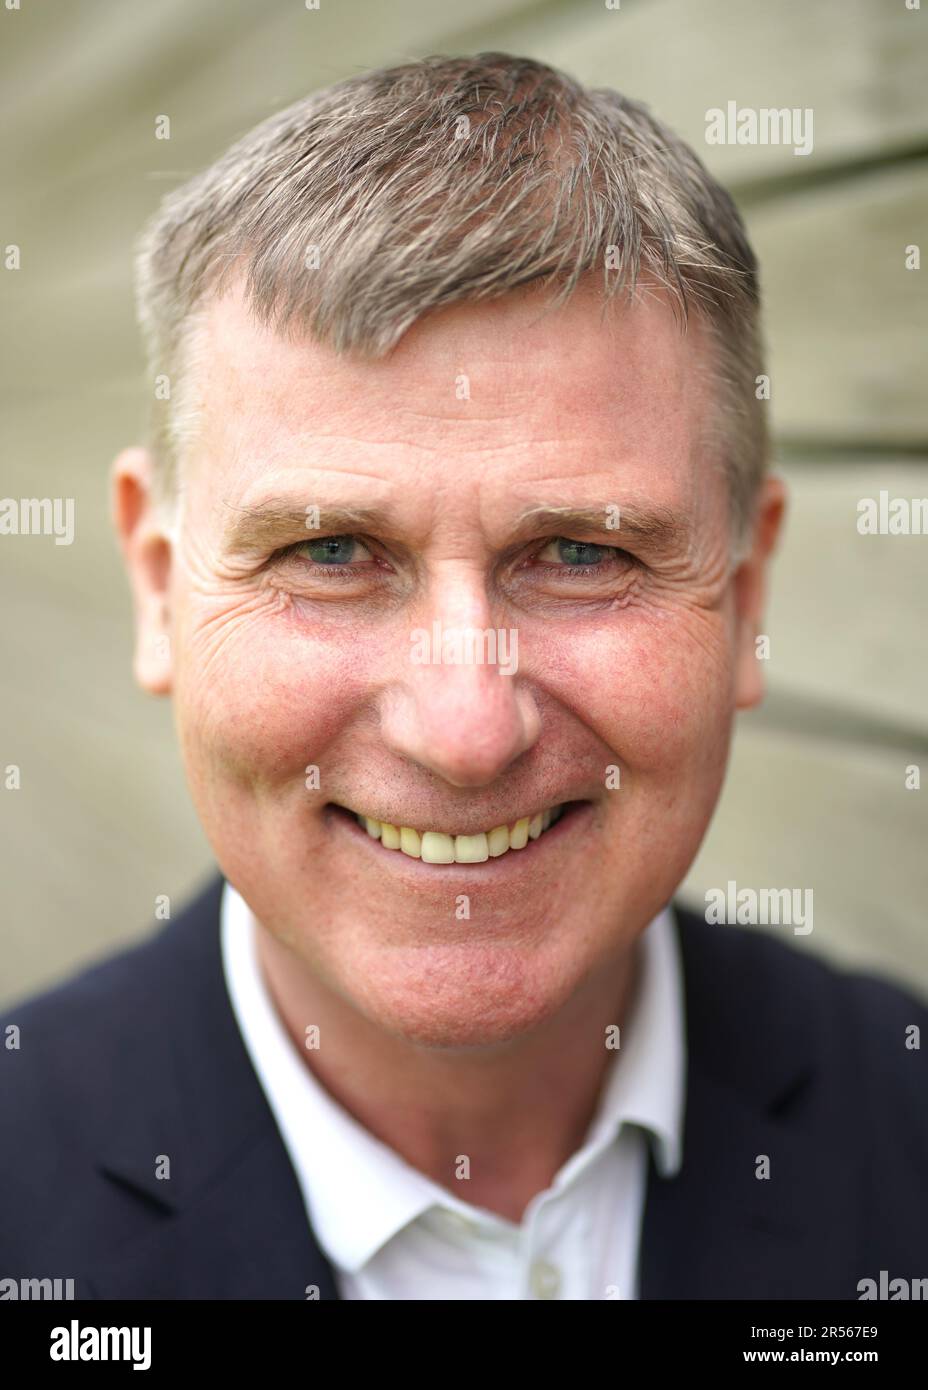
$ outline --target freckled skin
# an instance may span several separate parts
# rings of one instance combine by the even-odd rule
[[[406,1096],[409,1137],[395,1142],[425,1168],[442,1169],[433,1129],[458,1142],[453,1120],[437,1121],[453,1065],[461,1108],[476,1122],[552,1083],[565,1094],[563,1149],[582,1128],[603,1067],[602,1029],[622,1015],[640,932],[677,889],[702,841],[722,786],[735,710],[756,704],[763,694],[752,639],[762,627],[765,566],[783,514],[782,485],[769,479],[761,492],[753,549],[737,575],[730,570],[726,482],[700,445],[711,404],[705,373],[706,334],[694,318],[683,337],[660,293],[601,315],[592,287],[553,312],[534,288],[485,305],[454,305],[419,322],[384,361],[345,360],[307,340],[286,342],[254,324],[237,290],[212,307],[201,435],[185,470],[186,499],[177,540],[165,540],[147,503],[149,459],[133,449],[116,460],[116,512],[135,589],[139,631],[137,677],[151,691],[171,693],[192,796],[221,867],[261,921],[261,962],[295,1039],[314,1021],[341,1044],[312,1058],[332,1088],[376,1131],[390,1135],[390,1121],[368,1096],[374,1085]],[[322,811],[332,801],[372,813],[415,808],[414,827],[478,830],[569,799],[591,802],[585,824],[525,866],[482,882],[480,870],[406,874]],[[511,553],[515,516],[532,505],[601,507],[632,502],[674,508],[689,524],[686,544],[575,581],[531,561],[544,536]],[[390,510],[392,530],[357,580],[308,575],[306,557],[231,552],[223,537],[234,508],[287,495],[295,504],[382,505]],[[409,661],[411,630],[433,624],[518,630],[518,673],[506,678],[488,666],[416,666]],[[172,659],[152,655],[159,632],[170,633]],[[470,920],[455,919],[456,894],[469,894]],[[622,546],[621,529],[583,540]],[[608,766],[621,768],[621,789],[606,790]],[[309,765],[321,769],[318,792],[303,785]],[[456,398],[456,378],[468,376],[470,400]],[[557,1161],[547,1150],[537,1180]]]

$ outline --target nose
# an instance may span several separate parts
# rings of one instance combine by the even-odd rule
[[[388,747],[459,788],[489,785],[538,740],[542,721],[534,698],[518,668],[518,629],[492,627],[487,606],[478,599],[463,602],[460,595],[454,604],[431,605],[422,626],[411,629],[409,650],[396,679],[382,694],[381,730]]]

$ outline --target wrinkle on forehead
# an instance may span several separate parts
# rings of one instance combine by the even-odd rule
[[[414,325],[386,357],[374,360],[339,355],[306,336],[283,338],[255,320],[237,286],[210,304],[199,332],[196,360],[200,373],[201,430],[195,451],[215,465],[236,459],[249,468],[282,456],[299,457],[299,440],[308,441],[313,460],[334,463],[342,448],[387,445],[446,456],[527,451],[546,440],[555,453],[561,440],[573,460],[588,447],[592,470],[600,470],[613,448],[617,457],[690,458],[692,468],[715,441],[711,427],[711,344],[705,327],[691,315],[685,335],[662,293],[644,294],[631,305],[620,299],[603,305],[587,286],[551,313],[540,296],[518,292],[488,303],[463,303],[436,310]]]

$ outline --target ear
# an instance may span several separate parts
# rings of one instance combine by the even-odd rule
[[[735,703],[737,709],[750,709],[761,702],[766,691],[761,661],[756,654],[755,639],[763,630],[767,588],[768,562],[778,540],[786,508],[787,489],[781,476],[771,474],[764,479],[758,494],[747,553],[733,576],[736,607],[736,648]]]
[[[111,515],[120,545],[132,592],[135,618],[135,650],[133,668],[136,680],[143,689],[152,694],[170,694],[172,684],[170,582],[173,554],[173,542],[157,504],[153,488],[154,462],[148,450],[133,447],[122,451],[114,461],[111,470]]]

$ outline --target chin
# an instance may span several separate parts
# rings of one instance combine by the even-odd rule
[[[489,946],[484,943],[478,947],[432,948],[400,952],[403,962],[395,961],[353,983],[350,994],[359,1010],[379,1027],[411,1043],[433,1048],[477,1048],[503,1044],[522,1036],[554,1015],[574,992],[578,982],[577,963],[543,961],[525,956],[518,946]]]

